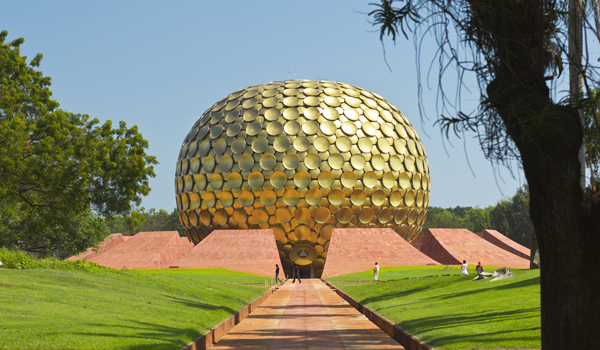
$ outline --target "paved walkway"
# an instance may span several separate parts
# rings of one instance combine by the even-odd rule
[[[302,283],[293,284],[288,280],[283,286],[211,348],[215,350],[234,349],[392,349],[405,349],[340,297],[320,280],[306,280]]]

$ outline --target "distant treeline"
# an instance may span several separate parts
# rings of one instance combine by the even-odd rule
[[[185,231],[179,220],[177,209],[175,209],[170,213],[163,209],[157,211],[153,208],[148,211],[143,210],[140,212],[136,213],[134,228],[132,229],[129,223],[133,220],[128,220],[121,216],[117,216],[105,219],[105,223],[110,233],[121,233],[126,236],[131,236],[140,232],[157,231],[178,231],[180,236],[186,236]]]
[[[529,214],[529,190],[527,185],[524,185],[511,197],[502,198],[496,205],[484,208],[474,207],[458,207],[451,208],[429,207],[427,217],[423,226],[422,234],[426,233],[429,228],[465,228],[473,232],[480,232],[486,229],[496,230],[505,235],[514,241],[526,247],[530,247],[533,228]]]

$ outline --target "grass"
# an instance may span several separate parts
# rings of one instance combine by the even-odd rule
[[[508,279],[492,282],[488,280],[471,281],[476,275],[470,271],[470,276],[460,276],[460,270],[444,270],[439,267],[414,267],[410,268],[381,268],[380,279],[390,280],[382,283],[360,283],[361,279],[372,280],[372,271],[331,278],[330,282],[337,285],[354,298],[395,323],[436,349],[541,349],[540,291],[539,280],[539,270],[513,270],[517,276]]]
[[[261,295],[267,290],[264,277],[226,270],[154,270],[120,271],[90,266],[79,269],[70,268],[0,269],[0,349],[174,349],[181,348]]]

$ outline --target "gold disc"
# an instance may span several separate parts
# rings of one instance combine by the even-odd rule
[[[289,210],[285,208],[278,208],[275,212],[275,217],[278,222],[284,224],[290,222],[292,218],[292,216]]]
[[[269,123],[266,128],[267,133],[272,136],[276,136],[280,134],[283,130],[283,127],[281,123],[277,121],[272,121],[274,122]]]
[[[351,161],[351,165],[357,170],[361,170],[364,169],[366,162],[365,158],[361,155],[360,154],[356,154],[352,156],[350,160]]]
[[[223,210],[221,209],[217,209],[219,210],[216,210],[213,216],[214,222],[218,225],[223,225],[227,223],[228,217],[227,213]]]
[[[352,219],[353,215],[352,209],[351,209],[347,207],[343,207],[336,213],[336,217],[339,223],[348,223]]]
[[[269,121],[275,121],[280,118],[281,114],[281,112],[279,109],[275,108],[270,108],[272,109],[268,109],[265,113],[265,119]]]
[[[276,166],[277,160],[275,156],[271,154],[264,154],[260,159],[259,163],[262,169],[265,170],[271,170]]]
[[[377,176],[374,172],[371,171],[367,172],[366,172],[363,177],[363,185],[369,188],[374,188],[377,184],[378,181]]]
[[[358,140],[358,146],[361,151],[365,153],[371,153],[373,148],[373,144],[369,138],[363,137]]]
[[[356,134],[357,128],[354,122],[348,121],[344,121],[341,126],[341,130],[346,134],[350,136],[352,136]]]
[[[249,122],[255,121],[258,116],[259,112],[259,111],[255,109],[252,109],[245,111],[243,117],[244,121]]]
[[[235,154],[239,154],[243,153],[246,148],[247,145],[246,140],[242,139],[237,139],[232,143],[231,148],[232,152]]]
[[[314,121],[308,121],[302,124],[302,131],[307,135],[313,135],[317,133],[319,129],[319,125]]]
[[[318,223],[325,223],[329,220],[331,216],[331,213],[328,208],[322,207],[315,210],[314,215],[315,221]]]
[[[228,174],[226,185],[232,189],[236,189],[240,188],[243,182],[242,176],[238,173],[234,172],[229,175]]]
[[[207,182],[206,177],[202,174],[198,174],[200,175],[197,175],[194,182],[195,182],[195,188],[201,191],[205,189]]]
[[[334,135],[337,129],[337,128],[333,122],[329,121],[323,121],[320,126],[320,130],[326,135]]]
[[[258,153],[262,153],[268,148],[269,144],[268,140],[266,138],[262,137],[257,137],[252,143],[251,147],[254,152]]]
[[[261,208],[257,208],[259,209],[254,209],[252,212],[252,217],[257,224],[263,224],[268,222],[269,216],[268,212],[265,209]]]
[[[271,175],[270,180],[271,185],[275,188],[284,188],[287,182],[287,178],[286,174],[281,171],[276,171]]]
[[[373,124],[369,122],[366,122],[362,124],[362,129],[365,134],[369,136],[375,136],[377,130]]]
[[[315,169],[319,167],[321,163],[321,157],[316,153],[310,153],[305,156],[304,161],[305,164],[308,169]]]
[[[294,215],[295,220],[299,223],[305,223],[309,221],[311,219],[312,215],[308,209],[306,208],[299,208],[295,210]]]
[[[234,200],[232,195],[231,193],[227,191],[223,191],[218,195],[218,199],[221,204],[224,207],[228,207],[232,206]]]
[[[401,205],[402,203],[402,195],[400,191],[396,190],[394,191],[392,191],[389,197],[390,205],[397,207]]]
[[[294,189],[287,189],[284,193],[282,197],[283,201],[287,206],[291,207],[295,207],[298,203],[300,199],[300,196],[298,192]]]
[[[376,170],[382,170],[384,167],[386,163],[386,162],[382,155],[379,154],[375,154],[371,159],[371,163],[372,167]]]
[[[250,155],[246,154],[241,156],[238,162],[240,169],[244,171],[248,171],[252,169],[254,165],[254,158]]]
[[[333,189],[333,190],[329,192],[328,198],[330,203],[337,206],[342,204],[345,198],[345,194],[343,190],[339,189]]]
[[[339,119],[339,115],[338,111],[334,108],[330,107],[323,109],[322,113],[323,115],[327,120],[334,121]]]
[[[411,183],[409,175],[406,173],[404,172],[400,174],[399,179],[399,184],[402,189],[407,189],[410,187],[410,183]]]
[[[263,190],[260,196],[260,202],[266,207],[270,206],[275,205],[275,204],[277,200],[277,196],[275,192],[271,190]]]
[[[310,185],[311,179],[310,175],[307,172],[303,171],[298,171],[294,176],[293,180],[295,185],[299,188],[306,188]]]
[[[246,223],[247,219],[247,215],[245,211],[240,209],[235,209],[232,214],[232,217],[235,222],[239,224],[243,224]]]
[[[249,136],[255,136],[262,130],[262,126],[260,122],[256,121],[255,121],[248,124],[247,123],[246,132]]]
[[[220,190],[223,184],[223,179],[221,175],[219,174],[214,174],[210,176],[209,182],[210,186],[215,190]]]
[[[280,99],[276,97],[271,97],[262,101],[262,105],[267,108],[275,107],[278,103],[279,103]]]
[[[215,206],[216,200],[216,199],[213,193],[211,192],[205,192],[202,196],[202,202],[208,207],[206,208],[211,208]],[[185,198],[186,198],[186,196],[182,197]]]
[[[261,172],[255,171],[248,176],[248,184],[249,184],[251,188],[260,188],[263,186],[264,182],[264,177]]]
[[[254,203],[254,196],[252,192],[247,190],[243,190],[239,195],[238,200],[239,200],[241,205],[245,207],[249,207],[253,205]]]
[[[341,169],[344,165],[345,161],[343,156],[342,155],[338,153],[334,153],[334,154],[329,155],[328,162],[332,169]]]
[[[310,189],[310,190],[306,192],[305,197],[306,202],[310,205],[314,206],[319,205],[322,199],[322,194],[319,190],[315,189]]]
[[[294,170],[299,166],[300,162],[300,160],[297,154],[291,153],[284,156],[282,163],[285,168],[289,170]]]
[[[299,113],[298,109],[294,108],[286,108],[283,112],[283,114],[284,118],[291,121],[291,120],[295,120],[299,117]]]
[[[317,108],[313,107],[309,107],[304,110],[304,115],[306,119],[311,120],[317,120],[320,115],[320,113]]]
[[[289,135],[295,135],[299,132],[301,127],[299,123],[297,121],[293,120],[291,120],[286,123],[284,127],[285,132]]]
[[[307,240],[309,239],[311,235],[311,231],[309,227],[305,225],[300,225],[298,226],[297,226],[294,232],[297,239],[300,240]]]
[[[205,172],[212,172],[215,166],[215,161],[213,157],[209,156],[204,159],[204,161],[203,168]]]
[[[323,136],[318,136],[313,140],[313,144],[316,150],[320,152],[324,152],[328,151],[330,146],[330,142],[329,139]]]
[[[391,210],[388,208],[383,208],[378,214],[378,221],[383,224],[387,223],[391,218]]]
[[[305,137],[301,136],[303,137],[298,137],[294,140],[293,144],[296,151],[301,152],[305,152],[310,147],[311,143],[309,139]]]
[[[287,137],[283,136],[281,136],[274,140],[273,145],[275,151],[280,152],[282,153],[287,151],[290,147],[291,143]]]
[[[383,175],[382,179],[382,183],[385,188],[393,188],[396,183],[393,173],[387,172]]]
[[[372,208],[364,208],[359,212],[358,217],[359,221],[364,224],[366,224],[370,222],[372,220],[373,216],[373,212]]]
[[[336,146],[340,152],[349,152],[352,146],[352,141],[347,137],[343,136],[336,138]]]
[[[341,182],[343,186],[349,188],[353,188],[356,184],[357,180],[357,176],[354,172],[348,171],[347,171],[342,174],[341,178]]]
[[[371,202],[372,200],[373,205],[377,206],[381,206],[385,201],[386,196],[384,191],[380,189],[374,191],[371,197]]]
[[[345,109],[344,110],[344,115],[349,119],[353,121],[357,121],[359,119],[359,115],[357,111],[355,109],[351,108],[347,108]],[[352,106],[347,100],[346,99],[346,103]],[[353,106],[353,107],[357,107],[355,106]]]
[[[332,186],[335,180],[334,174],[328,171],[323,171],[325,172],[321,172],[318,176],[318,181],[320,186],[323,187],[328,188]]]

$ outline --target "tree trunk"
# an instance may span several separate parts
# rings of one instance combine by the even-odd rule
[[[540,251],[541,269],[541,294],[542,344],[543,350],[586,349],[600,349],[600,338],[597,333],[600,328],[600,277],[594,272],[600,270],[600,204],[596,197],[585,196],[580,184],[582,164],[579,159],[579,152],[583,139],[583,129],[578,111],[570,106],[557,105],[552,102],[549,90],[545,83],[543,62],[539,58],[547,39],[546,27],[552,24],[541,13],[542,2],[520,1],[516,2],[501,2],[501,7],[479,12],[483,16],[493,12],[495,16],[485,17],[478,23],[490,23],[486,30],[493,39],[494,49],[493,78],[487,87],[488,104],[502,118],[509,134],[519,150],[530,191],[530,214]],[[497,19],[502,10],[505,17]],[[496,2],[484,2],[493,6]]]

